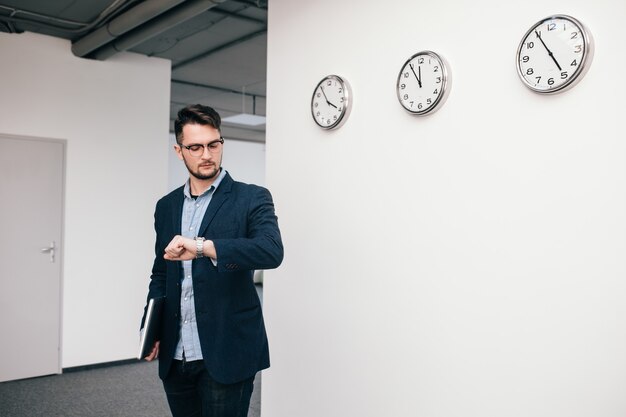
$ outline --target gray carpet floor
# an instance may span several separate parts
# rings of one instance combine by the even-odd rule
[[[123,365],[117,365],[86,370],[69,372],[62,374],[0,383],[0,417],[167,417],[171,416],[161,381],[158,377],[158,361],[150,362],[142,361]],[[260,417],[261,397],[261,371],[255,379],[248,417]],[[263,285],[255,285],[261,302],[263,301]]]
[[[142,362],[64,373],[64,374],[0,383],[0,417],[149,417],[162,417],[171,416],[160,379],[157,374],[157,361],[151,363]],[[260,417],[261,373],[256,376],[248,417]]]

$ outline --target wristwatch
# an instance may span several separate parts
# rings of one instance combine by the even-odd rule
[[[204,256],[203,251],[205,238],[203,237],[195,237],[196,245],[196,259],[201,258]]]

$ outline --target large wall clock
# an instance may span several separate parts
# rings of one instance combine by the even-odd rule
[[[311,101],[311,112],[313,119],[317,125],[324,129],[333,129],[342,126],[348,118],[352,104],[352,96],[349,83],[343,78],[336,75],[328,75],[321,80],[317,85],[314,90]]]
[[[409,58],[403,65],[397,78],[396,89],[398,100],[405,110],[414,115],[424,115],[431,114],[442,106],[449,94],[450,86],[450,75],[447,63],[443,57],[432,51],[421,51]]]
[[[550,94],[564,91],[574,86],[584,75],[588,69],[593,56],[593,41],[589,32],[581,22],[571,16],[563,15],[554,15],[539,21],[528,30],[522,39],[517,51],[517,68],[519,76],[525,85],[534,92]]]

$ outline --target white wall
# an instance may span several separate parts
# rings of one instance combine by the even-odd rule
[[[285,263],[265,278],[264,301],[273,365],[263,376],[262,415],[275,417],[416,416],[477,417],[620,417],[626,415],[626,262],[626,146],[623,129],[626,55],[622,53],[626,4],[623,0],[440,1],[436,2],[391,0],[383,3],[273,0],[269,9],[268,72],[267,183],[274,195],[286,250]],[[587,76],[571,91],[550,97],[536,95],[522,85],[515,70],[515,53],[523,34],[537,21],[553,13],[569,13],[588,25],[596,41],[596,55]],[[447,57],[454,78],[450,97],[441,110],[426,118],[410,117],[398,104],[394,85],[401,66],[410,55],[428,48]],[[338,131],[321,131],[311,120],[309,105],[314,86],[326,74],[338,74],[350,80],[355,101],[349,121]]]
[[[238,181],[260,185],[265,185],[265,144],[261,143],[233,140],[226,137],[223,156],[222,165],[231,175],[234,179]],[[168,182],[168,189],[172,190],[179,187],[185,183],[190,176],[184,164],[177,156],[174,150],[174,146],[176,142],[174,134],[172,132],[169,136],[168,171],[169,169]]]
[[[166,192],[170,65],[169,61],[124,53],[102,62],[78,58],[72,55],[69,41],[28,33],[13,35],[0,33],[0,52],[3,64],[0,80],[0,133],[62,139],[67,140],[64,248],[62,366],[69,367],[130,358],[136,355],[139,322],[145,300],[153,254],[153,213],[155,201]]]

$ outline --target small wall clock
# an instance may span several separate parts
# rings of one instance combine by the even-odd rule
[[[591,35],[581,22],[571,16],[563,15],[554,15],[541,20],[532,26],[524,36],[517,50],[517,68],[519,76],[525,85],[534,92],[549,94],[564,91],[574,86],[584,75],[588,69],[593,56],[593,41]]]
[[[443,57],[432,51],[421,51],[409,58],[402,67],[397,79],[396,88],[398,100],[405,110],[414,115],[424,115],[431,114],[439,108],[445,102],[450,90],[450,75],[447,63]]]
[[[321,80],[315,87],[311,101],[311,111],[313,119],[317,125],[324,129],[333,129],[342,126],[348,118],[352,104],[352,96],[349,83],[344,79],[336,75],[328,75]]]

